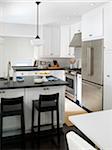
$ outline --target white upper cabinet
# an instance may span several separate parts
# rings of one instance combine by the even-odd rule
[[[112,4],[110,4],[104,8],[104,46],[106,50],[112,50],[112,19],[111,21],[112,15]]]
[[[75,32],[74,30],[71,30],[71,26],[69,25],[60,25],[62,26],[54,25],[47,25],[43,27],[43,37],[44,41],[43,50],[43,57],[74,57],[74,47],[72,50],[69,46],[71,39],[72,39]]]
[[[92,11],[90,11],[82,16],[82,24],[81,22],[82,26],[82,39],[83,41],[95,39],[99,39],[103,37],[103,8],[97,8],[93,9]]]
[[[70,26],[68,25],[63,25],[62,27],[61,25],[60,34],[60,47],[61,57],[69,57],[73,54],[71,54],[69,46],[70,42]]]
[[[59,45],[60,40],[59,42],[60,34],[59,26],[50,25],[46,25],[44,26],[43,27],[43,38],[44,42],[43,49],[43,57],[57,57],[57,56],[59,57],[60,53],[59,55],[60,51],[59,53],[60,45],[59,47],[60,43]]]

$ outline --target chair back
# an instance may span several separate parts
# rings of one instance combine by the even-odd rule
[[[67,142],[69,150],[96,150],[96,148],[95,148],[82,138],[74,132],[72,131],[71,131],[66,134]]]
[[[45,95],[40,95],[39,98],[39,105],[40,107],[42,102],[47,103],[51,103],[49,102],[57,104],[55,105],[58,106],[59,94],[60,93],[55,93],[57,94]]]
[[[19,108],[23,109],[23,96],[19,97],[13,98],[1,98],[1,111],[2,113],[5,109],[6,112],[7,109],[5,108],[11,108],[11,106],[15,106],[16,108],[16,105],[21,105],[21,107]]]

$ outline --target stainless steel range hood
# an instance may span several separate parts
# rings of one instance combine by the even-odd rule
[[[73,38],[69,45],[69,47],[81,47],[82,45],[81,33],[78,33],[74,34]]]

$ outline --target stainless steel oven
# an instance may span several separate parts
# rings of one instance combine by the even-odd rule
[[[66,80],[69,84],[66,86],[66,97],[67,97],[73,100],[74,101],[76,101],[76,92],[77,94],[76,89],[76,72],[75,71],[73,72],[68,72],[70,71],[66,72]]]

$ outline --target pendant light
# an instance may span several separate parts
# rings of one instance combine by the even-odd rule
[[[34,46],[42,46],[43,42],[40,38],[39,35],[39,6],[40,2],[36,2],[37,6],[37,37],[36,35],[35,39],[31,40],[31,44]]]

